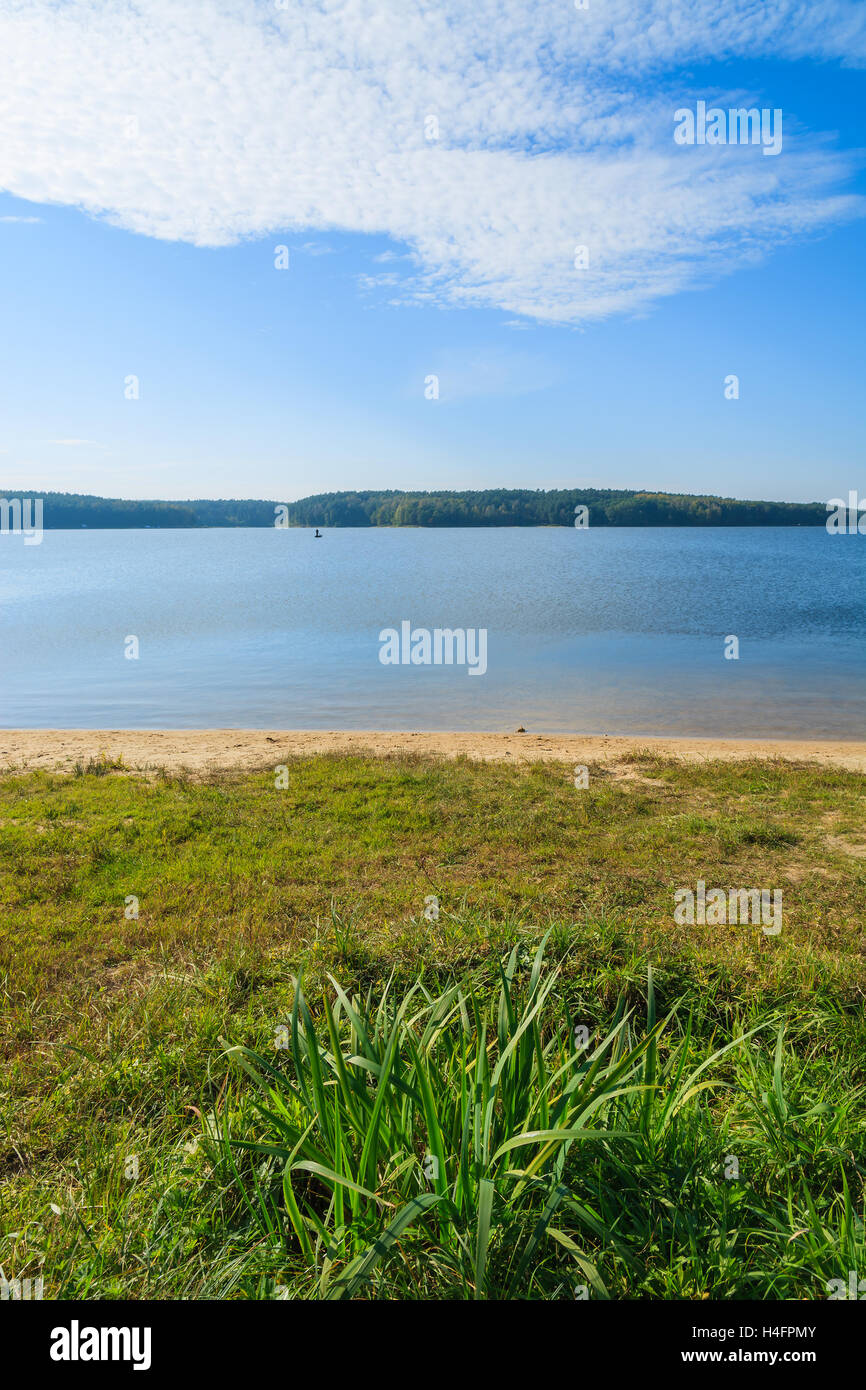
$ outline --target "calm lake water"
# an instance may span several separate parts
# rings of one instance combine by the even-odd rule
[[[40,546],[24,546],[22,535],[0,535],[0,722],[5,727],[234,727],[368,729],[512,729],[522,723],[529,731],[763,737],[831,736],[858,739],[866,734],[866,542],[859,536],[831,536],[823,529],[496,529],[486,530],[336,529],[317,541],[301,530],[47,531]],[[487,628],[487,673],[471,677],[465,666],[385,666],[379,662],[379,632],[409,619],[414,628]],[[139,637],[140,659],[126,660],[123,645],[130,634]],[[739,637],[739,660],[724,660],[725,636]]]

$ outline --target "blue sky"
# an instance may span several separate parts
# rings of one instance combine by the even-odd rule
[[[397,0],[195,6],[181,16],[166,2],[44,4],[1,0],[0,80],[11,98],[0,135],[0,475],[5,489],[85,491],[124,497],[263,496],[288,500],[313,492],[350,487],[618,486],[806,500],[866,491],[862,459],[864,399],[863,70],[866,40],[862,5],[786,3],[666,6],[617,0],[578,15],[566,3],[539,9],[505,0],[425,7]],[[698,102],[783,110],[783,150],[770,158],[759,148],[675,146],[673,112]],[[589,245],[590,269],[574,269],[576,244]],[[739,376],[739,400],[725,400],[724,378]],[[276,246],[289,247],[289,270],[274,268]],[[428,375],[439,376],[439,400],[424,398]],[[139,377],[140,399],[124,397],[128,375]],[[424,138],[429,114],[439,121],[438,140]]]

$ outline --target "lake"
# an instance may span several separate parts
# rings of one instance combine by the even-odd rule
[[[131,728],[238,727],[322,729],[511,730],[522,724],[531,732],[863,739],[866,732],[866,542],[857,535],[829,535],[823,528],[591,529],[351,529],[327,531],[322,540],[295,529],[46,531],[41,545],[24,545],[22,535],[0,535],[0,722],[4,727]],[[414,629],[486,629],[487,670],[472,675],[466,665],[382,665],[379,634],[408,620]],[[725,659],[725,638],[739,641],[739,659]],[[124,656],[129,636],[138,638],[138,659]]]

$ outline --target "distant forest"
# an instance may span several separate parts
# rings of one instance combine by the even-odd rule
[[[826,505],[734,500],[715,497],[629,491],[579,488],[551,491],[506,489],[451,492],[374,491],[329,493],[306,498],[291,505],[290,514],[293,525],[344,526],[574,526],[576,506],[587,506],[591,526],[825,525],[827,514]]]
[[[637,491],[575,488],[554,490],[495,489],[478,491],[405,492],[398,490],[324,493],[288,504],[288,526],[313,527],[417,526],[421,527],[574,526],[576,506],[587,506],[590,526],[824,526],[828,514],[824,503],[785,503]],[[42,496],[44,529],[273,527],[277,502],[262,500],[125,501],[92,496],[16,489],[0,493],[2,498]]]

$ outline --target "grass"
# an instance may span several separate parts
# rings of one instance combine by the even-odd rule
[[[609,773],[594,767],[583,791],[564,767],[335,756],[290,761],[286,788],[276,788],[274,771],[203,780],[131,772],[100,759],[70,775],[9,773],[0,780],[0,967],[5,1065],[0,1142],[0,1266],[6,1278],[44,1277],[46,1297],[825,1298],[827,1280],[866,1272],[863,1237],[866,934],[864,930],[863,778],[836,770],[768,762],[687,767],[638,754]],[[785,926],[776,939],[751,926],[675,926],[672,894],[701,878],[708,886],[782,888]]]

